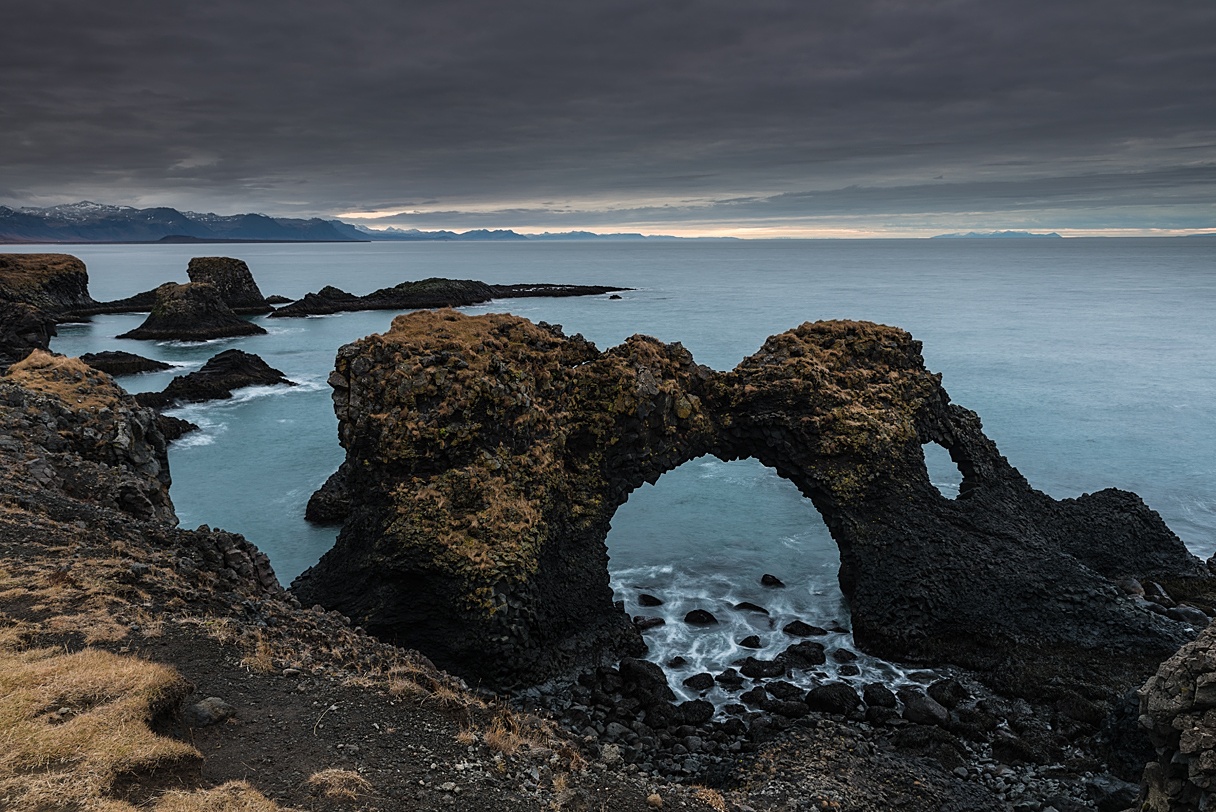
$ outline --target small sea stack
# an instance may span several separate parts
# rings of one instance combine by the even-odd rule
[[[122,351],[105,351],[97,353],[88,353],[81,355],[80,359],[91,367],[111,375],[130,375],[172,369],[172,365],[167,363],[128,352]]]
[[[173,403],[201,402],[229,398],[234,390],[250,386],[297,385],[257,356],[234,348],[215,355],[200,369],[190,374],[174,378],[162,392],[140,393],[135,396],[141,405],[162,409]]]
[[[224,302],[216,288],[208,283],[191,283],[187,284],[167,283],[156,289],[156,301],[148,317],[140,327],[119,336],[128,339],[200,341],[218,338],[266,334],[263,328],[239,317]]]
[[[187,273],[191,283],[205,283],[214,287],[225,304],[236,314],[263,314],[272,312],[273,308],[263,295],[253,277],[248,265],[242,260],[229,257],[194,257],[189,263]]]

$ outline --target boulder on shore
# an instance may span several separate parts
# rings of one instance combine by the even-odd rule
[[[272,312],[274,308],[269,304],[256,283],[247,264],[243,260],[227,257],[195,257],[190,260],[187,271],[190,282],[210,284],[215,288],[224,302],[235,314],[263,314]]]
[[[285,377],[282,372],[271,367],[259,356],[234,349],[216,354],[200,369],[187,375],[174,378],[162,392],[140,393],[134,396],[141,405],[162,409],[175,402],[187,403],[230,398],[233,390],[255,385],[297,385]]]
[[[131,339],[200,341],[218,338],[266,334],[264,328],[238,317],[224,302],[215,287],[204,283],[166,283],[156,289],[156,301],[148,317],[141,326],[117,337]]]
[[[92,367],[112,375],[130,375],[148,372],[169,370],[173,368],[171,364],[124,351],[105,351],[97,353],[87,353],[80,356],[81,360]]]

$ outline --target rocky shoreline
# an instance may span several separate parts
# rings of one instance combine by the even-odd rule
[[[136,690],[31,705],[30,718],[0,724],[0,805],[18,810],[109,805],[115,809],[341,809],[774,810],[1199,810],[1209,807],[1216,775],[1216,627],[1193,636],[1216,611],[1211,575],[1134,495],[1110,490],[1058,503],[1032,490],[983,434],[977,416],[950,403],[905,332],[856,323],[809,324],[774,338],[731,374],[707,371],[679,347],[639,338],[604,353],[554,327],[513,318],[421,313],[396,320],[393,331],[343,348],[332,380],[347,463],[314,498],[316,517],[345,522],[342,542],[310,576],[284,591],[264,555],[242,537],[209,528],[179,530],[170,497],[165,422],[143,404],[222,396],[235,385],[288,382],[254,356],[232,350],[160,393],[133,398],[87,364],[45,352],[57,315],[89,299],[82,265],[38,258],[43,288],[21,273],[0,280],[0,527],[0,676],[11,695],[72,669],[126,669],[162,692],[118,728],[118,702],[143,702]],[[842,548],[842,586],[852,599],[858,646],[929,667],[901,688],[826,676],[818,666],[854,653],[824,644],[809,624],[787,630],[789,645],[683,681],[696,698],[678,702],[660,665],[640,659],[647,629],[605,597],[594,545],[556,554],[551,533],[584,544],[632,487],[698,453],[765,456],[817,504]],[[89,741],[36,782],[37,743],[85,728],[131,743],[129,763]],[[920,444],[944,444],[964,473],[963,497],[950,501],[924,488]],[[338,572],[382,610],[409,587],[414,608],[396,608],[396,624],[431,625],[414,641],[381,616],[331,600]],[[478,634],[485,607],[511,631],[482,650],[482,667],[452,659],[460,679],[438,669],[416,647],[443,663]],[[390,537],[374,570],[397,580],[396,594],[368,574],[361,542]],[[572,576],[585,604],[556,589]],[[429,583],[411,581],[411,568],[427,561]],[[402,473],[417,492],[400,504]],[[494,427],[491,452],[475,425]],[[560,436],[535,415],[559,416]],[[485,651],[502,651],[512,662],[487,661]],[[545,493],[562,497],[534,512]]]

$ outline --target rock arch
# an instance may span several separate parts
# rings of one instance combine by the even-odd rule
[[[321,514],[345,518],[337,545],[293,585],[302,600],[339,610],[380,637],[420,649],[446,669],[499,688],[535,683],[607,657],[640,653],[644,644],[611,598],[604,541],[612,515],[635,488],[696,457],[755,458],[792,482],[817,506],[841,552],[840,584],[851,605],[856,643],[870,653],[906,661],[962,664],[1020,691],[1092,665],[1122,684],[1142,676],[1187,638],[1187,630],[1136,605],[1111,584],[1120,577],[1186,578],[1207,583],[1207,570],[1135,495],[1112,490],[1060,502],[1032,489],[983,433],[978,415],[951,403],[937,376],[924,368],[919,342],[900,329],[859,322],[811,322],[770,339],[729,373],[698,365],[684,347],[637,335],[606,352],[553,326],[507,315],[465,316],[446,309],[398,316],[389,331],[342,347],[330,379],[346,462],[314,499]],[[945,499],[928,480],[920,446],[929,441],[945,447],[964,476],[958,500]],[[1122,652],[1120,664],[1111,665],[1110,650]]]

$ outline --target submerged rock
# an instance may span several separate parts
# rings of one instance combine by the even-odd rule
[[[841,550],[840,584],[851,608],[855,644],[869,654],[912,662],[958,664],[1015,693],[1050,692],[1081,682],[1091,695],[1117,691],[1147,674],[1191,634],[1187,625],[1147,612],[1113,585],[1116,579],[1185,582],[1196,592],[1214,591],[1209,571],[1135,494],[1110,490],[1059,501],[1031,488],[983,433],[978,415],[951,403],[937,376],[924,368],[919,343],[902,330],[859,322],[808,323],[775,337],[729,373],[697,365],[685,348],[638,335],[605,352],[555,327],[505,315],[467,316],[444,310],[398,316],[389,332],[341,348],[331,383],[346,458],[344,494],[350,508],[336,546],[294,585],[302,600],[336,609],[385,639],[423,650],[438,663],[468,677],[501,686],[539,681],[602,655],[638,651],[642,641],[626,614],[613,603],[604,542],[613,513],[635,488],[690,460],[710,453],[725,460],[754,456],[811,494]],[[944,499],[928,479],[921,444],[932,441],[948,449],[964,475],[958,499]]]
[[[187,403],[230,398],[232,391],[245,387],[257,385],[269,386],[274,385],[296,386],[282,372],[271,367],[256,355],[233,349],[216,354],[200,369],[187,375],[174,378],[162,392],[137,394],[135,398],[143,405],[161,409],[175,402]]]
[[[141,326],[117,337],[147,340],[174,340],[197,341],[228,337],[266,334],[264,329],[237,316],[223,301],[214,286],[201,283],[178,284],[168,282],[156,289],[156,301],[148,317]]]

